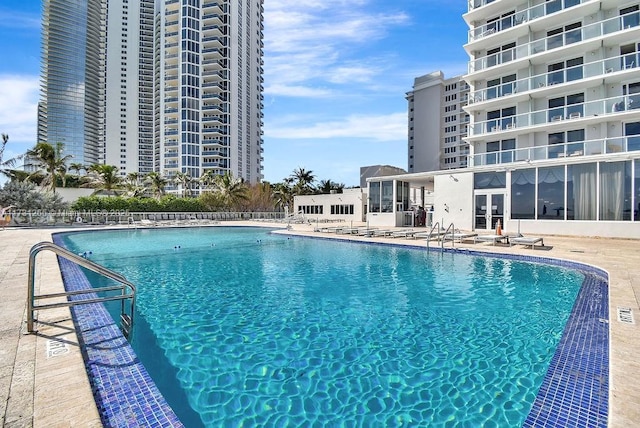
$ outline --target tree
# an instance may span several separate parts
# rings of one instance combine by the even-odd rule
[[[71,163],[68,168],[69,170],[77,172],[76,173],[76,175],[80,175],[80,171],[86,169],[84,165],[80,163]]]
[[[0,146],[0,174],[1,174],[7,177],[12,178],[13,172],[16,164],[18,160],[22,158],[22,156],[17,157],[4,160],[4,154],[6,146],[8,142],[9,138],[8,134],[2,133],[1,136],[2,140],[2,144]]]
[[[212,170],[208,170],[203,173],[199,180],[204,190],[210,189],[213,185],[214,182],[219,175]]]
[[[330,191],[334,191],[337,193],[342,193],[345,186],[343,183],[338,183],[334,182],[330,180],[321,180],[318,185],[316,189],[318,193],[323,194],[328,194],[332,192]]]
[[[275,207],[283,210],[287,209],[292,213],[293,195],[294,197],[292,186],[291,184],[292,180],[286,178],[283,182],[273,185],[273,195]]]
[[[151,172],[146,175],[144,179],[144,183],[151,192],[155,198],[159,199],[163,196],[165,192],[165,188],[168,183],[168,181],[165,177],[160,174],[156,172]]]
[[[308,171],[301,167],[295,169],[289,178],[293,179],[294,184],[293,188],[294,194],[299,195],[310,194],[314,192],[313,184],[315,177],[312,171]]]
[[[112,165],[94,164],[88,168],[88,174],[85,183],[82,187],[88,187],[96,189],[96,192],[102,190],[111,195],[117,194],[117,190],[120,189],[121,178],[118,175],[119,171],[117,167]]]
[[[142,186],[140,173],[136,172],[128,173],[124,182],[124,188],[126,189],[128,197],[139,197],[143,195],[145,190],[144,186]]]
[[[213,184],[213,190],[220,195],[225,206],[229,209],[236,209],[240,204],[242,202],[248,200],[247,188],[242,179],[234,177],[231,173],[228,172],[223,175],[218,175]]]
[[[248,197],[246,201],[243,205],[244,211],[269,211],[273,210],[275,203],[273,191],[273,188],[270,183],[265,181],[266,182],[257,183],[248,187],[247,194]]]
[[[17,209],[31,211],[45,211],[50,212],[68,209],[68,204],[64,203],[60,194],[50,193],[44,193],[37,190],[35,183],[25,182],[13,181],[5,184],[4,188],[0,188],[0,206],[7,206],[12,205]]]
[[[173,182],[181,187],[182,191],[182,196],[184,197],[191,196],[192,192],[191,184],[195,181],[188,173],[177,172],[173,179]]]
[[[35,161],[37,166],[44,170],[45,176],[42,182],[43,187],[49,186],[50,190],[55,193],[57,179],[60,174],[64,185],[65,180],[64,176],[66,172],[66,161],[72,157],[71,155],[62,156],[63,148],[63,143],[56,143],[55,147],[48,143],[44,142],[40,142],[32,149],[27,152],[28,156]]]

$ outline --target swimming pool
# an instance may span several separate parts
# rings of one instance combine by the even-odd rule
[[[160,380],[169,384],[165,396],[188,427],[200,419],[210,427],[222,423],[257,425],[331,423],[354,425],[378,425],[447,424],[513,426],[522,425],[536,397],[585,275],[575,270],[504,259],[374,245],[364,245],[291,238],[252,228],[213,229],[133,230],[101,234],[97,249],[95,234],[67,234],[66,243],[76,251],[92,251],[93,259],[124,274],[139,287],[138,318],[133,344],[151,372],[165,373]]]

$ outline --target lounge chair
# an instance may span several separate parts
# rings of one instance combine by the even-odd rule
[[[461,243],[466,240],[470,240],[473,238],[477,237],[478,235],[477,233],[465,232],[457,232],[453,233],[447,233],[443,235],[443,240],[447,241],[452,241]]]
[[[519,237],[512,237],[509,242],[510,242],[510,246],[511,245],[519,244],[527,246],[531,246],[531,249],[533,249],[536,243],[540,242],[540,247],[544,247],[543,237],[527,237],[521,236]]]
[[[375,230],[371,236],[378,237],[382,237],[391,236],[394,232],[394,230]]]
[[[497,242],[501,242],[506,241],[506,243],[510,243],[508,235],[499,235],[493,234],[491,235],[479,235],[475,237],[474,238],[474,242],[490,242],[493,244],[491,245],[496,245]]]
[[[427,238],[431,239],[440,240],[445,233],[445,229],[442,229],[438,231],[433,230],[435,231],[426,232],[426,231],[414,233],[411,237],[415,239],[423,238],[427,239]]]
[[[416,231],[412,229],[405,229],[401,230],[397,230],[393,232],[390,236],[394,238],[398,237],[402,237],[406,238],[411,237],[416,233]]]
[[[358,237],[359,236],[363,236],[367,237],[372,236],[377,229],[378,228],[359,228],[357,232]]]

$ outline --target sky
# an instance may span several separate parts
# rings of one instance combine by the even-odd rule
[[[317,181],[330,180],[350,186],[360,185],[360,166],[381,164],[407,168],[407,102],[404,96],[411,90],[415,78],[439,70],[449,77],[465,73],[468,58],[463,48],[468,30],[461,16],[466,10],[466,0],[264,0],[264,180],[274,183],[280,182],[299,167],[312,172]],[[0,132],[10,135],[4,159],[23,153],[36,144],[37,103],[39,98],[41,0],[1,0],[0,6]]]

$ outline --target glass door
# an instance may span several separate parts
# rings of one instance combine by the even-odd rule
[[[504,227],[504,193],[477,193],[475,196],[475,210],[474,229],[476,230],[495,231],[499,219],[502,227]]]

